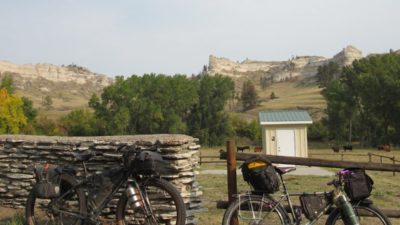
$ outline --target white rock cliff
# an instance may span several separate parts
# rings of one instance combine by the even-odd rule
[[[251,74],[268,75],[273,81],[281,81],[287,79],[298,78],[302,79],[316,75],[318,67],[331,61],[337,63],[341,66],[348,65],[354,61],[363,58],[362,52],[354,47],[352,46],[348,46],[338,53],[332,58],[327,58],[319,56],[297,56],[285,61],[255,61],[246,59],[244,62],[234,62],[226,58],[221,58],[211,55],[209,58],[209,74],[221,74],[232,77],[242,77]]]

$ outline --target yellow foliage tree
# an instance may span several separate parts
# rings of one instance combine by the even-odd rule
[[[21,128],[27,124],[27,119],[24,114],[23,107],[23,101],[17,96],[9,94],[7,90],[3,88],[4,89],[0,89],[0,134],[8,133],[11,134],[16,134],[20,132]]]

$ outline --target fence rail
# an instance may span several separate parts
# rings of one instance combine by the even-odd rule
[[[225,165],[226,164],[226,160],[220,160],[220,157],[218,156],[202,155],[200,152],[199,161],[200,167],[203,164],[221,164]]]
[[[343,152],[339,153],[316,153],[308,154],[312,157],[317,156],[340,156],[340,160],[343,161],[344,161],[345,156],[349,156],[366,157],[368,158],[368,162],[371,163],[377,160],[372,160],[377,158],[379,163],[382,164],[384,164],[384,159],[390,160],[391,162],[391,164],[396,165],[396,163],[400,163],[400,160],[397,160],[394,155],[393,157],[378,154],[372,153],[364,154],[350,153],[346,153]],[[393,170],[393,176],[397,175],[396,174],[395,170],[394,172]]]

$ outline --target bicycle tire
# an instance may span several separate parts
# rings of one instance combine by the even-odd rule
[[[26,221],[27,225],[41,225],[48,224],[83,225],[83,220],[73,216],[65,214],[61,212],[56,212],[48,205],[53,201],[58,198],[48,199],[41,199],[36,197],[34,190],[31,190],[27,200],[25,211]],[[86,205],[86,201],[84,192],[81,188],[77,188],[73,189],[70,188],[78,184],[75,178],[67,174],[60,174],[60,182],[61,195],[63,198],[58,200],[55,206],[61,208],[65,207],[68,208],[68,211],[75,212],[83,215],[87,212]],[[62,194],[70,191],[72,192],[64,196]]]
[[[358,215],[359,221],[361,225],[391,225],[391,223],[387,216],[380,210],[374,206],[372,205],[353,205],[354,210],[355,208],[356,215]],[[340,225],[345,224],[341,218],[341,214],[339,209],[335,208],[330,214],[327,220],[326,225]],[[363,215],[359,214],[363,211]],[[368,214],[370,215],[366,215],[366,212],[370,213]]]
[[[268,196],[249,195],[245,195],[238,198],[232,203],[229,206],[225,212],[223,219],[222,225],[230,225],[236,215],[237,221],[237,225],[249,224],[254,225],[267,225],[290,224],[290,220],[287,213],[281,205]]]
[[[120,197],[117,208],[117,225],[144,224],[148,225],[165,224],[185,225],[186,217],[186,210],[185,205],[181,196],[177,189],[172,184],[165,180],[156,178],[151,178],[153,179],[147,180],[144,184],[140,184],[142,193],[149,198],[150,208],[153,213],[152,217],[144,215],[144,210],[140,207],[136,208],[132,207],[128,203],[128,199],[125,194]]]

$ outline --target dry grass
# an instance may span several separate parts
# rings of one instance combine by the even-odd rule
[[[290,109],[307,109],[312,113],[314,118],[319,119],[323,115],[323,111],[326,107],[326,101],[320,93],[321,89],[315,84],[311,85],[301,85],[295,82],[284,82],[280,83],[275,83],[268,87],[264,90],[258,89],[258,94],[260,99],[260,103],[258,107],[254,109],[238,114],[240,117],[248,119],[253,119],[257,118],[259,111],[267,110]],[[276,99],[270,99],[270,96],[273,91],[277,97]]]

